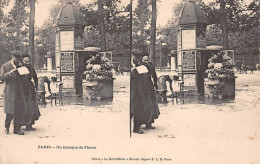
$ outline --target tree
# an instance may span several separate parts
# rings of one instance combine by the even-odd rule
[[[9,55],[10,52],[8,48],[9,48],[9,43],[5,40],[6,38],[6,34],[4,32],[5,25],[4,22],[4,18],[5,18],[3,10],[7,5],[8,7],[9,1],[5,0],[7,1],[0,1],[0,40],[1,38],[0,43],[0,66],[7,61],[8,61],[9,57],[6,55]]]
[[[228,32],[226,20],[226,13],[225,8],[226,4],[225,0],[219,0],[220,6],[220,19],[222,30],[223,46],[223,48],[224,50],[228,50],[229,46],[228,48]]]
[[[0,65],[1,65],[10,59],[10,52],[13,50],[19,50],[22,52],[26,52],[27,50],[28,40],[27,36],[28,32],[28,14],[26,10],[27,6],[28,8],[28,3],[25,1],[15,1],[13,8],[6,14],[4,14],[2,9],[8,6],[9,2],[9,0],[1,0],[0,3],[0,56]]]
[[[156,16],[157,18],[156,11],[157,13],[156,6],[156,0],[152,0],[152,13],[151,28],[151,36],[150,34],[151,38],[150,53],[151,62],[155,65],[155,58],[156,50],[155,52],[156,44]]]
[[[103,28],[105,29],[106,43],[106,50],[113,51],[113,55],[118,56],[123,56],[128,55],[129,47],[129,40],[130,14],[130,10],[129,6],[124,7],[120,6],[122,1],[116,0],[103,0],[103,16],[104,24]],[[81,6],[80,10],[83,12],[86,17],[87,23],[85,30],[85,44],[86,47],[91,46],[95,46],[99,47],[102,46],[101,40],[100,27],[99,22],[96,21],[99,19],[99,11],[95,9],[98,5],[98,1],[94,1],[86,6]]]
[[[249,30],[255,27],[259,26],[259,22],[260,6],[260,2],[257,0],[253,0],[247,7],[246,13],[242,14],[242,17],[240,19],[240,25],[241,25],[243,30]]]
[[[207,45],[217,45],[222,46],[223,44],[222,32],[221,27],[214,24],[213,25],[209,25],[207,28],[206,33],[206,41]]]
[[[53,56],[55,53],[55,34],[54,25],[52,21],[48,20],[46,20],[41,28],[36,28],[35,33],[35,38],[37,42],[35,43],[35,47],[37,47],[37,58],[35,64],[36,64],[38,69],[43,67],[43,64],[46,64],[45,56],[49,50],[50,51],[51,51]],[[39,46],[41,47],[38,47]]]
[[[151,40],[150,39],[150,31],[151,21],[150,23],[151,17],[151,12],[150,7],[149,9],[150,4],[149,0],[138,0],[138,4],[133,13],[133,29],[132,33],[133,43],[133,48],[136,49],[141,50],[144,54],[148,54],[149,53],[148,48],[147,41]]]
[[[258,37],[256,34],[258,33],[258,29],[259,28],[255,27],[250,30],[246,31],[242,31],[232,32],[229,34],[229,43],[231,48],[235,50],[235,54],[238,55],[258,55]]]
[[[33,68],[34,66],[34,32],[35,16],[35,0],[30,0],[30,12],[29,27],[29,55],[31,56],[32,66]]]
[[[8,6],[10,0],[1,0],[0,3],[0,22],[1,24],[0,25],[2,25],[3,17],[4,19],[4,14],[3,9],[7,6]]]
[[[86,16],[86,20],[87,24],[85,30],[85,42],[85,46],[93,46],[102,47],[105,42],[106,50],[113,51],[113,55],[118,54],[120,54],[120,56],[125,55],[129,48],[123,46],[129,45],[129,40],[125,40],[126,34],[128,34],[129,39],[129,25],[130,21],[129,14],[130,16],[129,7],[121,7],[121,0],[103,0],[103,17],[104,25],[100,26],[99,22],[100,18],[99,10],[95,8],[99,6],[98,1],[94,1],[86,6],[81,6],[80,9],[84,14]],[[99,30],[103,27],[105,34],[105,41],[101,36],[101,31]],[[119,41],[116,44],[113,39]],[[119,49],[119,51],[113,49]],[[102,43],[103,40],[103,44]]]
[[[37,52],[36,53],[37,57],[35,59],[35,64],[37,69],[38,69],[42,68],[45,63],[46,65],[46,60],[45,56],[49,50],[52,53],[50,54],[55,55],[55,38],[56,40],[55,24],[57,16],[61,8],[67,3],[73,3],[73,5],[75,5],[79,7],[81,7],[81,5],[79,2],[79,0],[59,0],[57,3],[50,8],[50,11],[48,19],[44,21],[44,24],[40,27],[36,27],[35,32],[35,39],[36,43],[35,44],[35,48],[37,48]]]
[[[26,7],[29,5],[23,1],[20,1],[16,0],[14,6],[4,19],[5,28],[4,29],[4,33],[6,33],[7,39],[11,46],[11,50],[19,50],[23,53],[26,49],[24,45],[25,44],[28,42],[28,38],[27,40],[26,38],[28,31],[28,14],[26,11]]]
[[[165,42],[166,44],[167,42],[167,47],[165,51],[167,52],[165,53],[169,53],[173,50],[177,51],[177,31],[175,27],[173,22],[169,22],[166,26],[158,30],[158,32],[161,36],[162,34],[161,40]]]
[[[127,56],[129,52],[129,10],[125,7],[120,7],[120,1],[116,0],[103,0],[103,8],[104,20],[106,36],[106,50],[112,51],[114,56]],[[37,44],[41,45],[38,51],[39,56],[38,63],[39,67],[41,67],[45,61],[44,55],[50,50],[54,55],[55,51],[55,34],[54,23],[58,14],[58,13],[64,4],[67,3],[67,0],[60,0],[56,5],[52,6],[48,19],[44,22],[43,26],[36,29],[36,38]],[[84,47],[100,47],[101,41],[99,31],[98,16],[99,18],[98,9],[98,1],[93,1],[92,3],[85,5],[80,4],[78,0],[68,0],[78,7],[81,12],[85,15],[87,24],[84,31]]]
[[[101,42],[101,49],[102,51],[106,51],[106,37],[105,26],[104,21],[103,6],[103,0],[98,0],[98,11],[99,15],[98,16],[99,30]]]
[[[40,27],[36,27],[35,32],[35,41],[36,39],[35,47],[37,48],[37,52],[36,54],[37,56],[35,60],[36,69],[41,69],[46,62],[45,56],[49,50],[50,51],[51,51],[53,56],[55,53],[55,29],[54,27],[57,15],[58,15],[58,13],[65,2],[61,1],[60,0],[57,4],[51,7],[48,19],[44,21],[44,24]]]

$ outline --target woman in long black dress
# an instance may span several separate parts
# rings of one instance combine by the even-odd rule
[[[148,62],[149,60],[148,56],[144,56],[142,60],[142,64],[147,68],[147,72],[143,73],[138,72],[138,71],[137,67],[141,65],[138,63],[136,63],[136,68],[133,68],[131,72],[131,113],[134,118],[134,128],[133,132],[136,133],[142,134],[143,132],[140,128],[142,124],[146,124],[145,130],[146,129],[154,129],[154,127],[150,124],[154,123],[154,119],[158,118],[160,114],[158,106],[156,99],[155,89],[158,89],[157,82],[157,77],[155,71],[155,69],[152,64]],[[150,79],[153,78],[153,81]]]
[[[31,126],[34,124],[35,124],[35,120],[38,120],[40,116],[40,113],[37,101],[36,92],[37,87],[38,83],[37,75],[35,70],[30,64],[30,57],[28,54],[24,54],[22,57],[22,62],[23,66],[27,67],[29,71],[29,74],[27,75],[22,76],[24,91],[24,101],[26,105],[26,113],[25,118],[26,126],[26,130],[34,130],[36,129]],[[33,84],[32,80],[33,78],[34,82]]]

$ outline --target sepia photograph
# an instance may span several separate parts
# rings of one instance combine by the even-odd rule
[[[260,164],[260,159],[260,88],[259,1],[255,0],[53,0],[0,0],[0,153],[0,166],[7,164]]]

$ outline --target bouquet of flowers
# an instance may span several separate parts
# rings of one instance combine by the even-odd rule
[[[208,73],[208,78],[211,79],[221,79],[230,78],[234,78],[234,71],[232,69],[222,68],[213,68],[215,69],[210,69],[206,70],[207,75]]]
[[[113,79],[113,75],[112,70],[113,66],[112,65],[106,57],[102,57],[99,55],[95,56],[94,56],[91,58],[86,62],[87,66],[86,65],[86,70],[84,73],[85,76],[87,81],[104,80],[111,80]]]
[[[209,79],[218,79],[233,78],[235,77],[234,74],[232,62],[231,58],[228,56],[223,56],[220,54],[212,56],[209,60],[208,68],[205,72],[208,76]],[[219,60],[219,56],[222,56],[223,61],[224,62],[220,63],[215,60]]]

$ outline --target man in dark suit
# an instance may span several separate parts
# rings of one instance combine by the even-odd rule
[[[6,63],[2,65],[1,70],[0,79],[5,82],[4,93],[4,112],[6,113],[5,128],[6,128],[4,133],[9,134],[9,128],[12,120],[14,119],[14,134],[23,135],[25,134],[20,129],[23,124],[25,119],[24,120],[25,107],[23,99],[24,93],[23,95],[23,90],[21,86],[21,79],[18,71],[17,68],[19,68],[21,64],[20,63],[20,52],[16,51],[12,51],[12,59]]]

